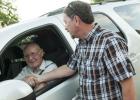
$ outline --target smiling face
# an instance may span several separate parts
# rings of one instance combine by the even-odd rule
[[[24,52],[24,57],[27,64],[29,66],[34,69],[38,68],[41,64],[43,60],[43,51],[37,44],[33,43],[31,44],[29,44],[25,47]]]

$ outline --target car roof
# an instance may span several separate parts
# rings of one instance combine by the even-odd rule
[[[30,20],[22,21],[18,23],[11,25],[8,26],[4,28],[0,29],[0,37],[3,37],[0,40],[1,43],[0,48],[1,49],[7,42],[8,41],[4,41],[8,39],[9,40],[14,37],[18,34],[23,32],[34,27],[35,27],[39,26],[44,25],[50,22],[51,23],[58,24],[55,22],[59,20],[63,26],[64,24],[62,14],[64,7],[62,8],[55,10],[57,11],[50,12],[41,16]],[[114,7],[130,4],[136,3],[140,3],[140,1],[138,0],[129,0],[127,1],[112,2],[93,5],[91,5],[93,13],[94,12],[104,12],[110,14],[112,14],[113,10]]]
[[[1,36],[0,41],[1,45],[0,46],[0,50],[4,47],[5,43],[6,45],[8,41],[6,40],[11,40],[13,38],[18,35],[21,35],[18,33],[22,33],[26,32],[25,33],[30,30],[39,26],[42,26],[48,24],[48,23],[56,25],[58,20],[53,16],[47,17],[44,16],[42,17],[35,18],[31,20],[22,21],[18,23],[11,25],[7,26],[7,27],[0,29],[0,38]]]
[[[22,21],[18,23],[11,25],[10,25],[5,28],[0,29],[0,36],[3,36],[9,34],[10,31],[10,34],[13,32],[11,31],[16,29],[17,31],[20,30],[24,30],[24,28],[27,29],[25,26],[28,26],[29,28],[30,25],[39,24],[40,21],[45,23],[43,19],[45,19],[46,21],[46,17],[47,17],[47,19],[50,17],[50,16],[43,16],[46,15],[45,13],[44,15],[40,16],[42,17],[39,17],[32,19],[24,21]],[[100,12],[100,11],[102,12],[107,11],[114,8],[115,7],[121,6],[123,5],[136,3],[140,3],[140,1],[138,0],[129,0],[127,1],[123,2],[125,1],[111,2],[103,3],[101,4],[91,5],[93,13],[94,12]],[[56,15],[56,16],[52,14],[50,15],[53,16],[49,19],[54,19],[54,17],[60,17],[58,18],[62,19],[62,10],[63,12],[64,7],[56,10],[61,13],[61,14]],[[47,13],[47,14],[48,15],[49,14],[54,12],[55,11],[51,12]],[[7,34],[4,33],[7,32]],[[15,30],[14,32],[16,32]]]
[[[125,1],[121,1],[109,2],[105,3],[107,2],[100,4],[93,5],[95,4],[91,5],[93,13],[94,12],[98,11],[102,11],[102,12],[106,10],[114,9],[116,7],[130,4],[140,3],[140,1],[138,0],[129,0]]]

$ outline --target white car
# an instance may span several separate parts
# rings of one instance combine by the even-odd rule
[[[70,77],[60,79],[52,81],[53,82],[48,83],[47,87],[46,87],[39,91],[34,92],[30,86],[24,82],[19,80],[12,80],[21,70],[26,64],[23,58],[22,49],[22,44],[31,40],[37,41],[44,50],[46,54],[44,59],[49,59],[56,63],[59,66],[66,64],[69,58],[74,51],[77,43],[78,43],[77,39],[72,39],[69,33],[65,30],[64,26],[63,17],[63,13],[62,15],[63,8],[47,14],[32,20],[28,21],[21,22],[7,27],[0,30],[0,87],[0,100],[71,100],[75,94],[78,87],[78,75],[76,74]],[[135,80],[137,92],[137,98],[140,99],[140,78],[139,80],[140,72],[140,44],[139,46],[140,38],[140,1],[132,0],[127,1],[111,2],[106,3],[102,3],[91,5],[95,19],[95,22],[97,22],[103,27],[115,32],[127,40],[129,52],[129,56],[133,64],[136,71]]]

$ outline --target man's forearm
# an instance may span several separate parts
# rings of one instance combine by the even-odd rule
[[[127,79],[126,79],[122,81],[121,82],[122,90],[123,100],[136,100],[136,95],[134,82],[132,77]]]
[[[73,75],[75,72],[75,71],[69,68],[65,65],[62,66],[52,71],[47,73],[44,75],[40,77],[39,81],[40,83],[45,82],[46,82],[56,79],[65,77]]]
[[[24,81],[32,87],[35,87],[36,83],[34,79],[38,78],[37,77],[33,75],[31,75],[24,77],[22,80]]]

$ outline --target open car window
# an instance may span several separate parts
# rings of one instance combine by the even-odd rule
[[[44,57],[44,59],[53,61],[58,67],[62,65],[66,64],[69,58],[73,52],[69,44],[61,33],[57,28],[56,26],[51,25],[43,27],[30,31],[29,31],[23,34],[21,32],[22,36],[17,37],[6,47],[1,56],[1,58],[4,58],[1,61],[2,71],[1,78],[2,76],[1,81],[9,79],[12,79],[20,73],[23,67],[26,65],[23,55],[22,47],[24,43],[31,41],[33,41],[37,42],[44,51],[45,52]],[[41,90],[37,91],[36,95],[39,95],[52,88],[59,84],[67,79],[68,78],[62,78],[64,79],[55,80],[49,83],[49,85],[48,85]]]

